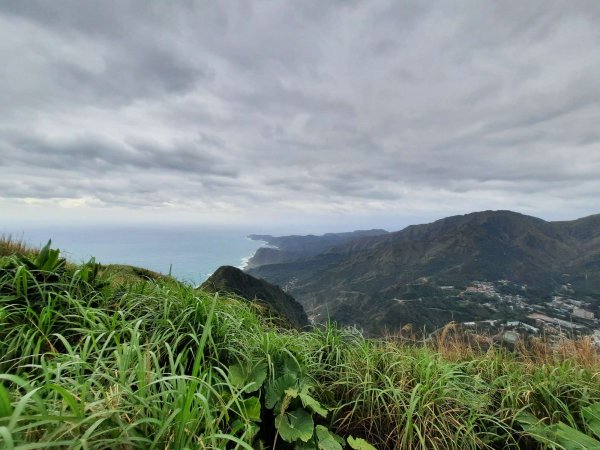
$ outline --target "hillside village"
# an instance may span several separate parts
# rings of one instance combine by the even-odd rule
[[[550,339],[589,335],[600,345],[600,331],[599,306],[589,301],[574,298],[576,294],[570,285],[563,285],[552,297],[551,301],[545,302],[529,297],[527,293],[527,286],[514,283],[507,280],[499,280],[495,282],[483,281],[474,281],[457,295],[460,297],[468,299],[478,298],[483,300],[483,306],[487,307],[495,315],[506,316],[505,320],[499,318],[477,321],[462,322],[461,325],[466,329],[482,331],[500,338],[506,342],[513,343],[530,335],[543,335]],[[442,289],[453,290],[454,286],[443,286]]]

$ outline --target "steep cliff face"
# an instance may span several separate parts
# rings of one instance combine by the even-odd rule
[[[449,217],[429,224],[411,226],[397,232],[374,236],[363,236],[332,247],[319,254],[284,263],[265,265],[251,269],[250,273],[281,285],[301,303],[310,315],[337,318],[346,323],[357,323],[375,330],[380,329],[382,325],[393,328],[395,321],[422,324],[450,321],[461,309],[438,302],[421,307],[417,304],[408,306],[395,300],[410,297],[412,291],[426,289],[422,280],[427,280],[429,286],[452,285],[463,285],[475,280],[509,280],[527,285],[548,296],[556,286],[569,281],[580,292],[597,293],[600,289],[600,214],[569,222],[550,222],[509,211],[485,211],[465,215]],[[425,291],[419,298],[434,298]]]
[[[307,326],[309,322],[303,307],[290,295],[286,293],[277,286],[247,274],[237,268],[230,266],[222,266],[213,273],[214,274],[199,287],[203,290],[209,292],[216,292],[233,293],[249,301],[256,301],[265,305],[274,312],[286,319],[293,325],[300,328]]]

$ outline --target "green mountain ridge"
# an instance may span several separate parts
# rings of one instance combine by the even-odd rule
[[[327,233],[321,236],[311,235],[302,236],[298,235],[276,237],[269,235],[249,235],[249,239],[264,241],[270,246],[260,248],[248,262],[247,268],[257,267],[263,265],[281,263],[303,258],[314,256],[327,251],[331,248],[363,237],[378,236],[389,233],[385,230],[381,229],[372,229],[370,230],[357,230],[352,232],[334,233]]]
[[[486,281],[507,280],[527,286],[530,292],[540,297],[549,297],[556,288],[567,283],[583,295],[595,296],[600,290],[600,214],[571,221],[551,222],[509,211],[484,211],[442,219],[429,224],[410,226],[400,231],[377,236],[360,237],[329,249],[315,256],[251,268],[248,273],[282,286],[304,306],[308,314],[318,321],[330,318],[346,324],[356,324],[376,334],[384,329],[396,329],[407,323],[435,327],[453,320],[470,320],[486,317],[486,312],[472,305],[449,304],[439,299],[444,296],[438,287],[445,285],[465,286],[476,280]],[[420,299],[425,305],[416,302],[409,307],[399,300]]]
[[[287,294],[277,286],[271,284],[261,279],[258,279],[245,273],[236,267],[228,266],[221,266],[199,287],[206,292],[232,294],[237,295],[250,302],[258,302],[274,312],[281,317],[288,320],[294,326],[300,328],[307,326],[309,322],[303,308],[294,298]]]

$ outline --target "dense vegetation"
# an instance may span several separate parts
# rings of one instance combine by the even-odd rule
[[[381,449],[580,448],[595,448],[599,431],[600,361],[590,341],[568,342],[553,350],[541,343],[530,351],[510,352],[496,347],[483,352],[465,344],[448,329],[433,346],[400,344],[393,339],[370,340],[330,325],[307,332],[281,328],[249,303],[230,297],[219,297],[148,271],[123,267],[101,267],[93,261],[80,265],[69,264],[48,247],[37,253],[9,240],[0,241],[0,449],[70,448],[77,449],[291,448],[306,449],[376,448]]]

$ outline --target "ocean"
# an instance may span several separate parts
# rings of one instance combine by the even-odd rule
[[[136,265],[165,274],[169,273],[183,281],[198,284],[205,280],[221,265],[230,265],[242,268],[263,242],[250,240],[246,237],[257,230],[228,229],[224,230],[196,227],[153,227],[48,227],[44,228],[27,228],[0,229],[0,234],[13,236],[35,246],[43,245],[51,238],[53,248],[60,248],[63,255],[73,262],[83,262],[94,256],[97,262],[108,264],[112,263]]]

